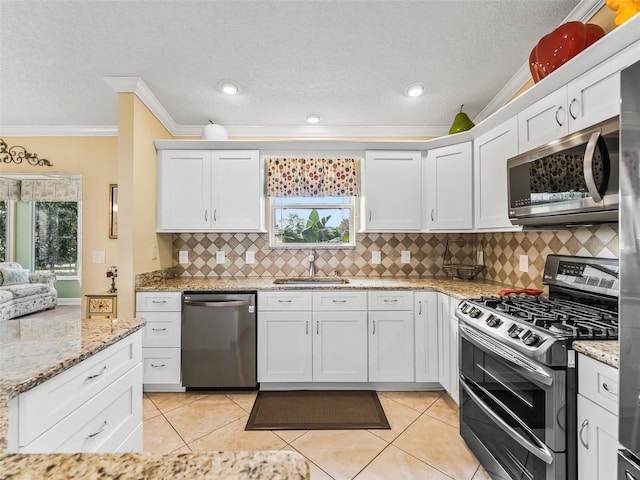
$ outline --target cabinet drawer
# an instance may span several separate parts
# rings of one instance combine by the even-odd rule
[[[177,312],[140,312],[135,315],[146,320],[146,324],[143,330],[143,347],[181,347],[181,315]]]
[[[578,387],[579,393],[614,414],[618,416],[619,392],[619,372],[615,368],[593,359],[584,355],[580,354],[578,362]]]
[[[103,350],[38,386],[18,396],[19,407],[20,443],[26,445],[52,426],[77,409],[88,400],[95,396],[114,381],[141,361],[141,340],[142,332],[138,331]]]
[[[116,453],[141,453],[143,450],[143,426],[142,421],[129,435],[115,450]]]
[[[284,291],[280,292],[258,292],[258,311],[284,311],[288,310],[293,311],[310,311],[312,308],[312,292],[308,291]]]
[[[136,311],[181,311],[181,292],[138,292],[136,295]]]
[[[313,307],[314,311],[329,311],[338,310],[342,311],[349,310],[367,310],[367,301],[366,292],[350,291],[332,291],[330,292],[313,292]]]
[[[94,397],[26,446],[20,436],[20,453],[64,453],[87,452],[104,453],[113,452],[142,421],[142,389],[141,378],[142,368],[139,363],[135,368],[126,373]]]
[[[368,310],[413,310],[413,292],[409,291],[375,291],[373,292],[368,292]]]
[[[143,384],[180,384],[181,380],[181,348],[143,348]]]

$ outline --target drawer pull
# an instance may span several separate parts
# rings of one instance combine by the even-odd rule
[[[336,299],[333,299],[332,302],[335,303],[345,303],[348,301],[345,299],[340,300]]]
[[[161,368],[166,366],[166,364],[151,364],[151,367],[156,368]]]
[[[104,366],[100,372],[96,374],[90,375],[86,377],[86,380],[91,380],[96,378],[104,374],[108,370],[107,366]]]
[[[376,324],[375,319],[373,322],[372,320],[373,326],[372,334],[375,335],[375,330]]]
[[[165,331],[167,330],[166,326],[165,328],[153,328],[152,326],[152,330],[156,332]]]
[[[309,321],[306,321],[305,324],[305,335],[308,335],[309,333]]]
[[[281,303],[292,303],[292,300],[290,299],[278,299],[278,302]]]
[[[613,392],[608,385],[608,384],[603,382],[602,385],[603,389],[607,392],[613,394]]]
[[[589,423],[589,419],[586,419],[582,422],[579,433],[579,437],[580,441],[585,448],[589,450],[589,446],[588,443],[584,441],[583,437],[583,433],[584,429],[588,427]]]
[[[157,304],[164,304],[168,302],[165,300],[152,300],[151,304],[152,303]]]
[[[89,439],[94,437],[100,434],[106,430],[109,424],[108,425],[108,421],[105,420],[99,430],[91,434],[87,435],[86,439]]]
[[[384,302],[387,303],[397,303],[398,301],[398,299],[384,299]]]

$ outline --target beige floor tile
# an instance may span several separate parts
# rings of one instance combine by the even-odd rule
[[[420,416],[420,412],[387,397],[379,396],[381,403],[392,430],[378,429],[372,429],[368,431],[388,442],[391,442],[401,433],[414,421]]]
[[[235,403],[223,394],[208,394],[190,403],[169,411],[165,415],[169,421],[184,440],[189,444],[195,440],[209,433],[242,417],[248,414]]]
[[[147,392],[146,394],[160,411],[164,413],[194,401],[203,396],[203,394],[196,392],[159,393]]]
[[[474,476],[473,475],[473,480],[491,480],[490,476],[482,466],[479,466],[479,467]]]
[[[350,480],[386,447],[389,443],[363,430],[312,430],[290,443],[293,447],[336,480]]]
[[[290,443],[303,435],[309,431],[306,430],[274,430],[272,431],[286,442]]]
[[[180,437],[165,418],[164,416],[159,415],[143,422],[143,451],[146,453],[168,453],[185,446],[185,442]]]
[[[419,418],[402,434],[393,442],[394,445],[452,477],[458,480],[470,480],[476,471],[479,463],[475,457],[468,449],[459,434],[458,429],[441,421],[424,414]]]
[[[317,466],[311,462],[307,460],[309,466],[310,472],[310,480],[335,480],[331,476]]]
[[[209,451],[250,450],[279,450],[286,446],[286,442],[270,431],[245,431],[244,429],[248,418],[248,414],[239,419],[228,424],[204,436],[193,442],[189,443],[189,447],[194,451]]]
[[[188,453],[192,453],[192,451],[189,447],[188,445],[184,445],[184,446],[177,449],[171,452],[173,454],[179,454]]]
[[[248,413],[250,413],[253,407],[257,394],[257,392],[227,392],[226,396],[236,403]]]
[[[145,394],[143,397],[143,420],[149,419],[161,414],[161,413],[149,397]]]
[[[422,413],[428,408],[442,395],[442,391],[430,392],[414,392],[409,391],[405,392],[378,392],[379,397],[382,396],[389,398],[418,411]]]
[[[457,428],[459,427],[459,419],[458,406],[452,398],[449,395],[445,394],[437,400],[432,406],[427,409],[426,414],[433,417],[441,420],[444,422]]]
[[[435,469],[414,457],[391,445],[378,456],[359,474],[355,478],[355,480],[386,480],[390,479],[399,480],[450,480],[450,477]]]

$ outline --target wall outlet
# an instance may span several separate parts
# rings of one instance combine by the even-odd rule
[[[216,263],[219,264],[223,264],[226,262],[226,258],[225,253],[224,251],[217,251],[216,254]]]
[[[372,251],[371,263],[372,265],[376,265],[381,264],[381,252],[379,251]]]
[[[92,253],[93,263],[96,264],[104,264],[105,262],[105,252],[103,251],[93,251]]]
[[[254,264],[255,262],[255,252],[250,250],[247,250],[245,256],[245,263],[248,264]]]
[[[519,260],[519,268],[520,272],[524,273],[528,272],[529,264],[529,262],[528,255],[520,255]]]
[[[410,251],[402,251],[401,254],[401,263],[405,264],[409,264],[411,260],[411,256]]]
[[[189,264],[188,251],[179,251],[179,264]]]

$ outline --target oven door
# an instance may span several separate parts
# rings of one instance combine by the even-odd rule
[[[496,465],[488,465],[489,470],[494,469],[494,475],[501,479],[499,472],[507,478],[537,479],[562,478],[566,475],[566,450],[565,371],[549,369],[532,361],[461,323],[460,328],[460,372],[461,400],[460,413],[461,433],[474,452],[474,444],[479,444],[482,451],[478,456],[482,458],[488,455]]]

